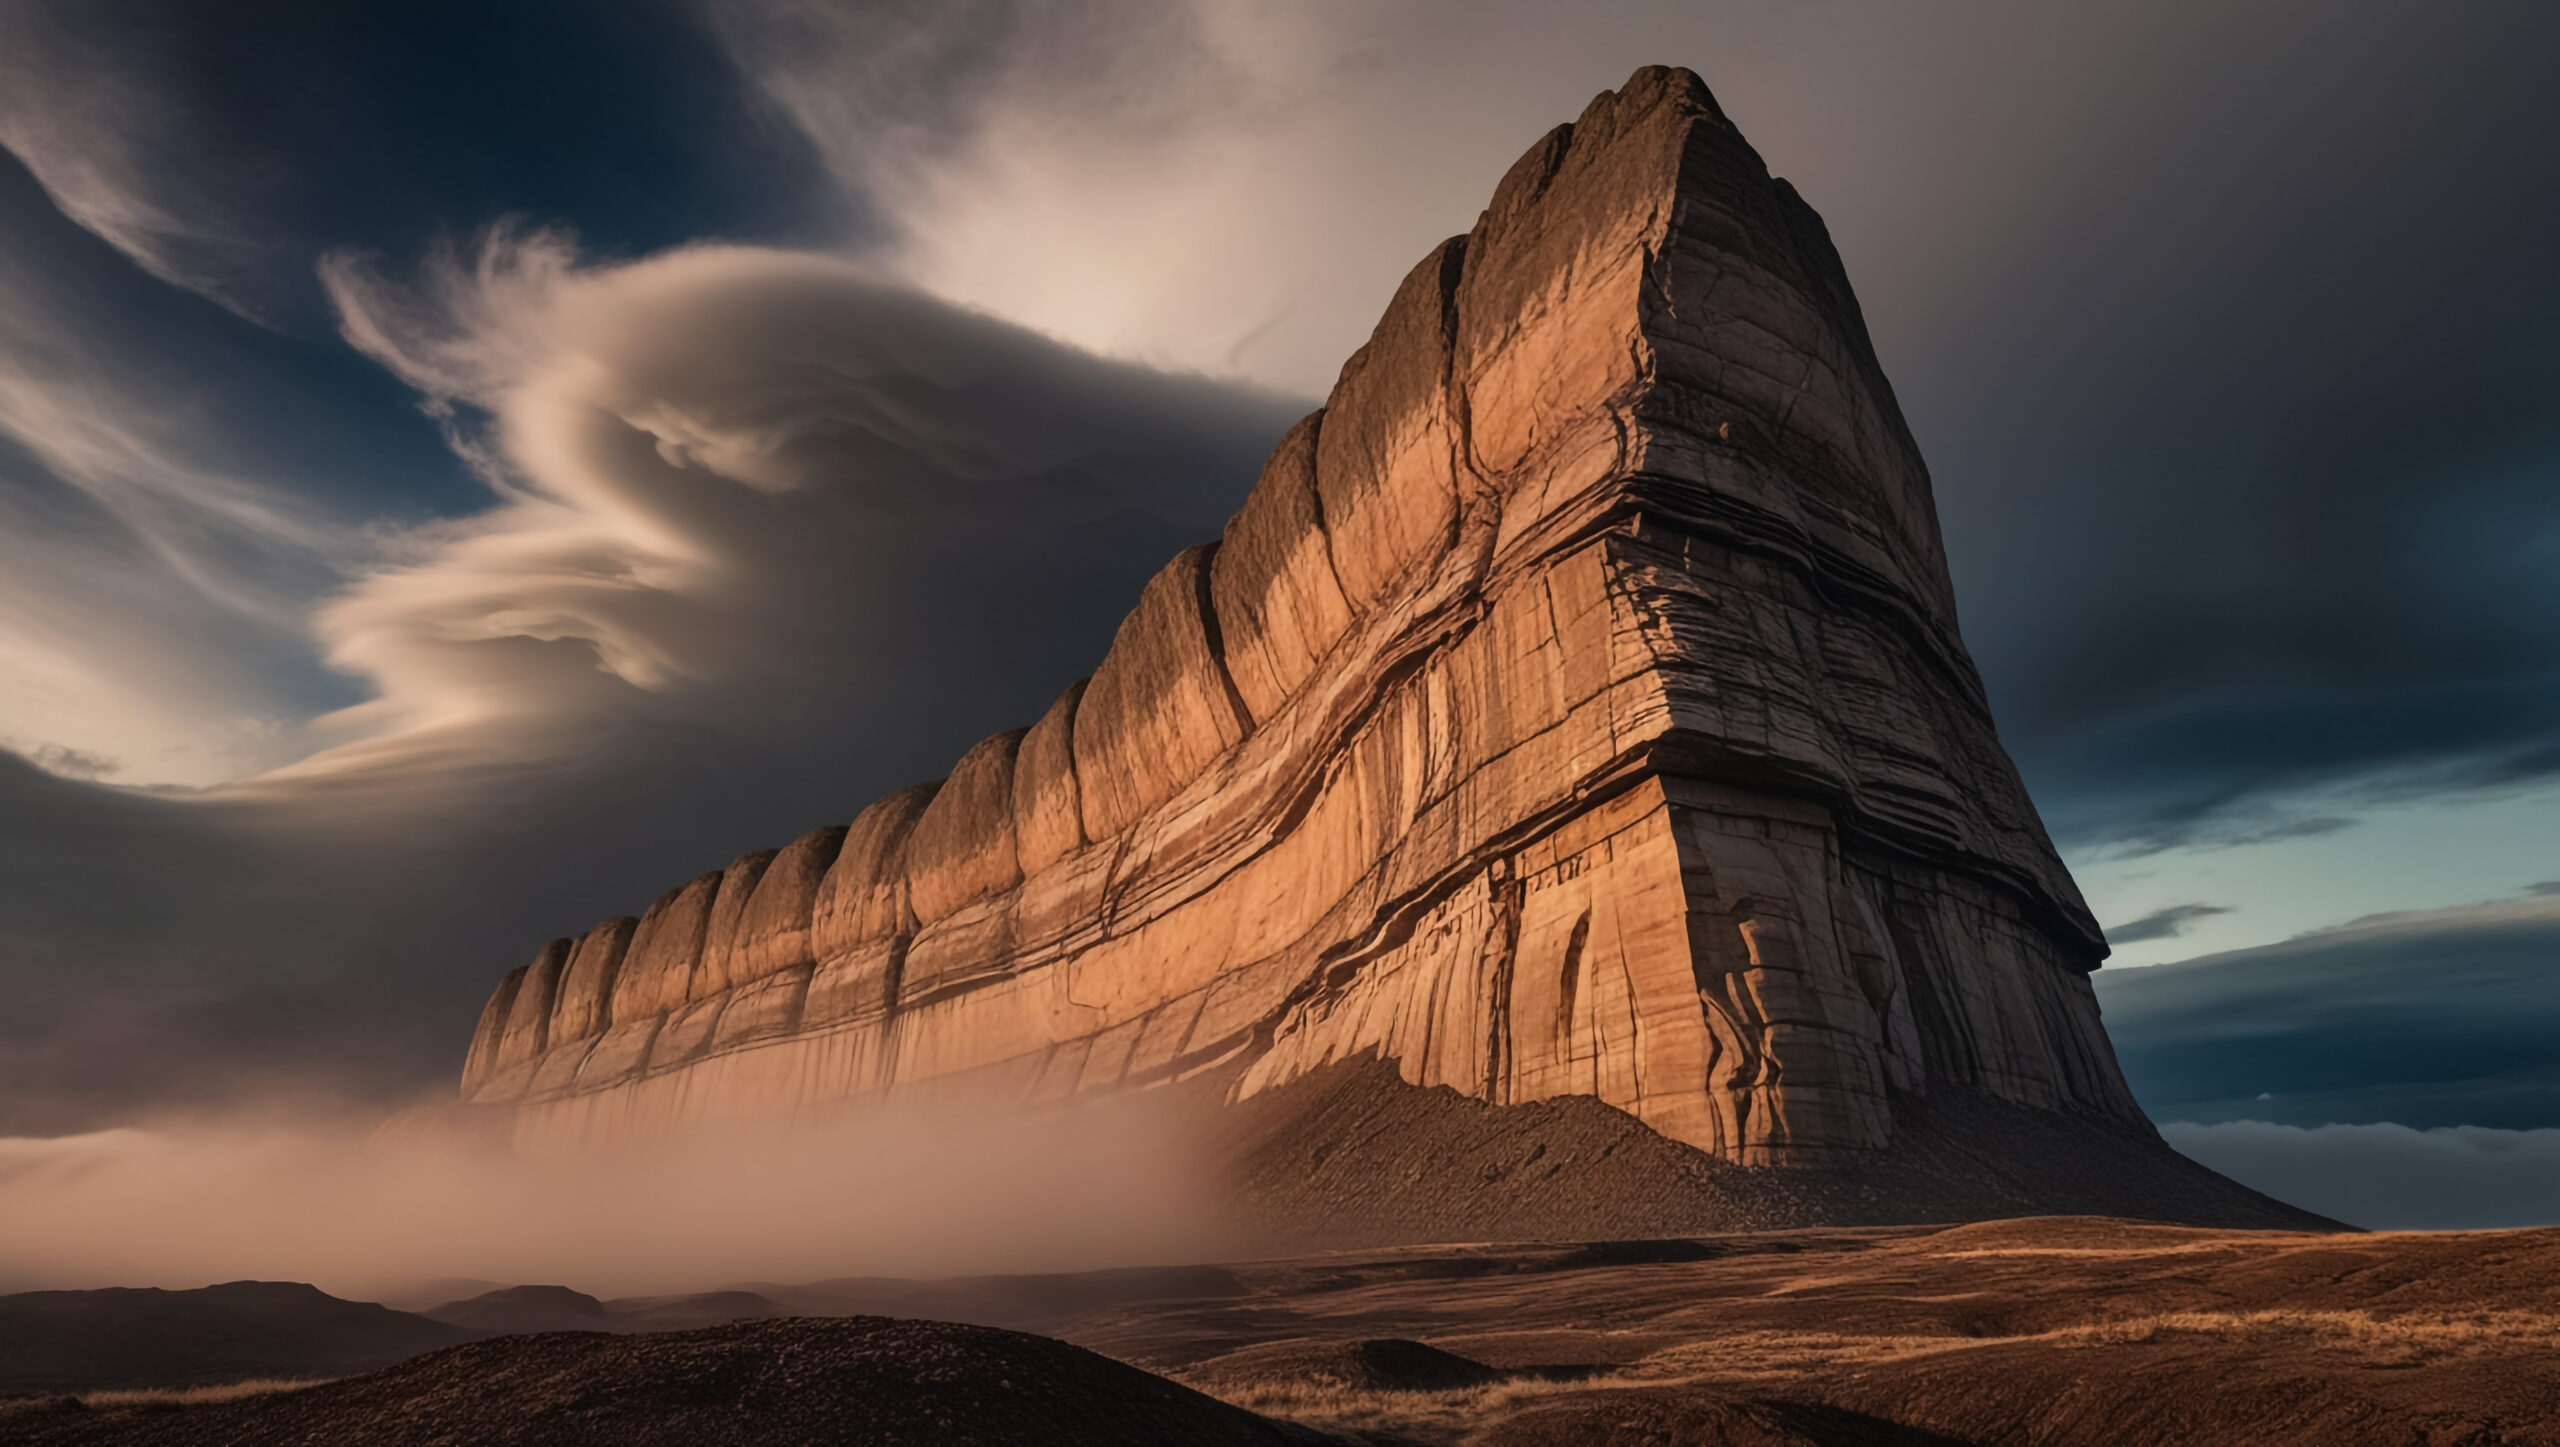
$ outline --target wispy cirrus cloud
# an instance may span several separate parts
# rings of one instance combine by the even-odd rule
[[[2122,924],[2106,927],[2104,932],[2110,944],[2116,946],[2172,938],[2182,934],[2195,921],[2232,912],[2231,907],[2199,903],[2187,903],[2167,907]]]
[[[228,409],[245,394],[185,369],[202,350],[97,306],[99,259],[63,242],[65,226],[0,158],[0,736],[38,762],[87,760],[99,776],[130,784],[208,786],[291,758],[290,727],[330,691],[307,639],[308,606],[374,554],[368,523],[311,494],[307,474],[267,469],[251,436],[277,419]]]
[[[193,147],[202,127],[166,89],[151,84],[135,50],[152,44],[151,36],[116,27],[106,9],[29,1],[0,10],[0,143],[30,171],[62,214],[99,237],[153,276],[254,320],[255,313],[233,284],[239,265],[264,247],[229,191],[238,184],[243,157],[201,154]]]

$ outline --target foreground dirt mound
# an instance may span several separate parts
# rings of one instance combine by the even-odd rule
[[[1063,1342],[995,1329],[879,1318],[753,1322],[687,1332],[629,1336],[574,1332],[503,1338],[441,1351],[368,1376],[236,1401],[180,1406],[83,1407],[67,1398],[0,1409],[0,1440],[31,1444],[143,1443],[145,1447],[256,1447],[260,1444],[541,1444],[545,1447],[719,1447],[723,1444],[915,1443],[920,1444],[1285,1444],[1324,1440]]]
[[[1969,1447],[1965,1440],[1838,1408],[1777,1400],[1738,1398],[1710,1390],[1595,1392],[1527,1409],[1471,1439],[1483,1447],[1687,1447],[1709,1443],[1719,1447]]]
[[[1633,1117],[1586,1096],[1495,1107],[1445,1088],[1408,1086],[1392,1066],[1370,1058],[1343,1062],[1207,1117],[1235,1197],[1231,1215],[1278,1251],[1341,1249],[1428,1241],[1616,1238],[2083,1214],[2234,1228],[2335,1229],[2339,1224],[2252,1191],[2177,1154],[2150,1131],[2013,1105],[1968,1088],[1944,1084],[1895,1104],[1901,1126],[1892,1144],[1851,1167],[1774,1169],[1738,1166],[1654,1132]]]

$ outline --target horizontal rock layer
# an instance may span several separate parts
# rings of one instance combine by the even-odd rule
[[[1247,1095],[1362,1053],[1492,1102],[1593,1095],[1675,1138],[1754,1164],[1850,1160],[1891,1137],[1895,1099],[1950,1080],[2039,1107],[2137,1124],[2085,978],[2105,948],[1999,743],[1956,624],[1929,484],[1819,218],[1765,168],[1687,72],[1644,70],[1520,159],[1473,230],[1416,266],[1322,408],[1288,433],[1221,541],[1182,553],[1148,585],[1101,666],[1032,725],[970,749],[949,777],[671,891],[643,914],[549,946],[493,996],[464,1069],[467,1099],[516,1103],[521,1138],[562,1144],[945,1081],[1041,1101],[1228,1068]]]

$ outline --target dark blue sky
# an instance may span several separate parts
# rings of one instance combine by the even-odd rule
[[[922,776],[1086,670],[1154,563],[1221,521],[1299,400],[1319,393],[1414,255],[1465,225],[1517,150],[1641,62],[1688,63],[1829,220],[1936,478],[1966,626],[2012,751],[2128,966],[2208,961],[2100,979],[2131,1077],[2161,1118],[2560,1130],[2552,1033],[2518,1026],[2549,996],[2560,879],[2560,171],[2560,17],[2541,5],[2371,6],[2320,17],[2277,6],[1812,10],[1650,5],[1330,6],[1257,17],[1173,0],[1067,5],[29,3],[0,12],[0,736],[0,984],[27,1003],[0,1026],[0,1130],[66,1130],[192,1100],[310,1083],[388,1099],[443,1076],[484,986],[525,947]],[[657,435],[659,449],[843,485],[776,524],[636,477],[579,429],[607,412]],[[2352,920],[2419,910],[2380,936]]]

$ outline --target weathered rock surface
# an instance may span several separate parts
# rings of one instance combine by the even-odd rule
[[[1587,1095],[1741,1164],[1842,1164],[1887,1144],[1902,1101],[1946,1081],[2036,1108],[2145,1129],[2115,1065],[2087,978],[2106,948],[2001,747],[1957,624],[1929,483],[1823,225],[1684,71],[1647,69],[1529,149],[1475,224],[1417,265],[1321,410],[1290,431],[1222,540],[1178,555],[1146,588],[1103,662],[1032,727],[971,749],[946,782],[892,794],[853,821],[671,890],[637,922],[612,921],[500,984],[465,1067],[467,1099],[517,1103],[521,1139],[563,1143],[959,1079],[1030,1102],[1228,1070],[1245,1096],[1361,1054],[1494,1104]]]

